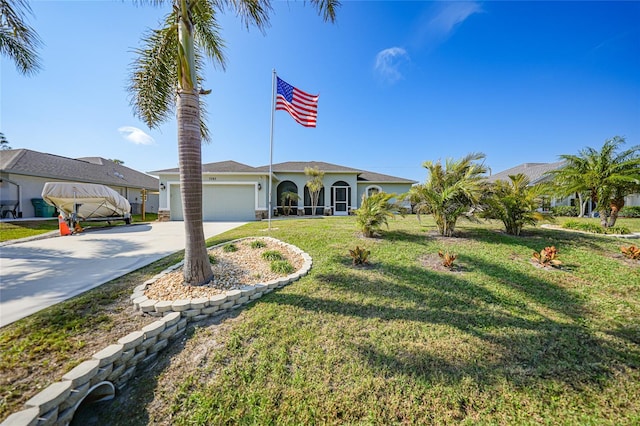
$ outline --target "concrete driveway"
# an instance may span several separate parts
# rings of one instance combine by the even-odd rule
[[[184,249],[184,222],[155,222],[154,223],[115,227],[102,230],[90,230],[81,234],[17,243],[0,247],[0,327],[4,326],[54,304],[70,298],[151,263],[178,251]],[[245,224],[246,222],[204,222],[205,239]]]

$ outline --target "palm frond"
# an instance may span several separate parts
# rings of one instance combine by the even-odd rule
[[[264,0],[260,1],[256,0],[214,0],[213,4],[219,6],[216,8],[222,12],[224,4],[229,4],[239,17],[248,30],[250,26],[254,26],[262,32],[270,25],[270,20],[269,15],[272,10],[272,8],[270,0]]]
[[[170,118],[174,110],[178,79],[177,75],[178,63],[177,53],[178,49],[177,28],[175,22],[175,13],[173,12],[165,17],[165,24],[163,28],[148,31],[143,38],[143,47],[133,51],[137,54],[137,60],[132,64],[131,79],[128,89],[131,97],[130,102],[134,109],[134,114],[144,121],[151,128],[155,128]]]
[[[311,0],[311,2],[318,10],[318,14],[322,16],[325,22],[330,22],[334,23],[336,18],[336,12],[341,3],[337,0]]]
[[[32,14],[28,1],[20,0],[0,0],[0,55],[10,58],[15,64],[19,72],[25,75],[30,75],[35,73],[41,69],[41,60],[37,53],[37,49],[42,46],[42,42],[38,35],[26,22],[26,14]]]

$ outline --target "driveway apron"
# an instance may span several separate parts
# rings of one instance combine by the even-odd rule
[[[65,300],[140,268],[185,248],[184,222],[154,222],[154,223],[115,227],[102,230],[94,230],[70,236],[50,238],[12,244],[0,247],[0,327],[4,326],[52,305]],[[245,224],[246,222],[204,222],[205,239]]]

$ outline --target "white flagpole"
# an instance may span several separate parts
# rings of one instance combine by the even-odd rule
[[[270,143],[270,160],[269,167],[268,198],[268,230],[271,231],[272,204],[272,183],[273,179],[272,174],[273,150],[273,140],[274,118],[275,109],[276,77],[276,72],[275,67],[272,72],[272,93],[271,116]]]

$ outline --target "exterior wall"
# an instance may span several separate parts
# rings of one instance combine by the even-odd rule
[[[3,174],[3,178],[8,179],[20,185],[20,204],[17,211],[22,213],[23,218],[35,217],[35,210],[31,200],[36,198],[41,200],[43,187],[46,182],[70,182],[66,180],[45,178],[11,174]],[[119,194],[128,199],[129,203],[141,203],[140,193],[140,189],[106,185],[118,192]],[[15,192],[15,186],[11,185],[7,186],[3,181],[0,191],[0,199],[5,199],[9,196],[13,199]],[[158,196],[148,196],[147,199],[146,211],[156,213],[158,210]]]
[[[47,179],[13,174],[9,174],[8,179],[20,185],[20,198],[18,201],[21,203],[16,211],[21,212],[23,217],[35,217],[35,210],[31,200],[35,198],[42,199],[42,190],[45,182],[52,181]],[[0,197],[4,199],[5,195],[4,194]]]
[[[142,203],[142,190],[137,188],[118,187],[110,186],[110,187],[118,192],[122,196],[128,200],[132,207],[132,214],[136,214],[140,212]],[[159,204],[159,194],[147,192],[147,198],[145,202],[145,212],[158,213]]]
[[[630,195],[626,197],[625,198],[625,206],[630,206],[628,207],[635,206],[640,206],[640,194],[633,194],[635,195]]]
[[[382,192],[389,193],[394,193],[400,196],[408,192],[412,185],[409,183],[379,183],[363,182],[359,182],[357,190],[357,206],[356,208],[360,206],[363,194],[366,194],[368,187],[375,187],[380,188]],[[404,202],[403,206],[410,208],[411,206],[409,202]],[[395,202],[397,198],[394,198],[389,201]]]

